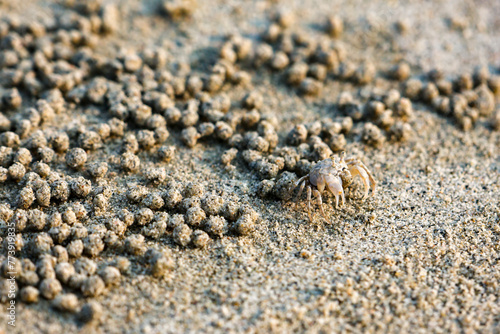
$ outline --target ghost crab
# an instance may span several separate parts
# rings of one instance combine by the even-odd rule
[[[368,197],[370,188],[372,189],[372,194],[375,194],[376,182],[370,171],[359,159],[353,158],[345,159],[345,152],[343,152],[340,158],[335,156],[318,162],[307,175],[299,179],[296,183],[296,187],[300,186],[296,201],[299,199],[305,187],[307,188],[308,211],[309,220],[312,221],[311,210],[311,193],[317,197],[322,215],[326,218],[322,203],[322,194],[325,189],[329,190],[335,197],[337,209],[340,196],[342,206],[345,202],[344,191],[352,182],[353,178],[358,175],[361,179],[365,187],[363,201]]]

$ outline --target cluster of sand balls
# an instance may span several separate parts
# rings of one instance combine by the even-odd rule
[[[179,20],[191,16],[197,6],[197,0],[163,0],[160,6],[160,10],[170,18],[174,20]]]
[[[326,80],[348,81],[360,85],[371,84],[378,74],[374,65],[368,60],[357,66],[348,59],[346,48],[340,41],[327,38],[313,38],[303,31],[294,29],[295,17],[290,11],[279,11],[262,35],[260,41],[255,43],[238,35],[231,36],[221,49],[219,63],[230,70],[226,74],[246,77],[248,73],[234,70],[238,64],[256,69],[264,66],[277,73],[284,73],[286,83],[293,87],[298,87],[299,92],[305,95],[319,95]],[[438,70],[431,71],[425,79],[411,78],[411,69],[407,63],[401,62],[385,72],[383,76],[403,83],[399,93],[410,100],[426,103],[444,116],[452,116],[463,130],[469,130],[481,118],[488,120],[494,129],[498,129],[500,116],[494,100],[499,95],[500,77],[491,73],[487,67],[478,67],[473,74],[463,74],[452,80],[445,79],[444,74]],[[343,21],[339,16],[333,16],[326,19],[323,30],[336,40],[343,33]],[[402,116],[401,122],[395,122],[393,129],[389,133],[389,138],[395,139],[404,138],[408,132],[409,126]],[[392,123],[393,119],[398,117],[398,110],[393,110],[393,117],[388,110],[393,107],[387,105],[378,126],[387,131],[388,123]],[[367,140],[377,146],[382,140]],[[367,128],[367,132],[373,132],[374,127],[371,123]],[[364,114],[363,109],[358,114]]]
[[[340,41],[334,41],[326,36],[319,38],[313,37],[304,31],[290,28],[295,24],[295,16],[289,11],[280,11],[275,16],[272,22],[262,34],[260,41],[252,45],[251,41],[240,36],[231,36],[221,49],[220,54],[223,62],[232,64],[237,63],[250,66],[255,69],[266,67],[275,72],[284,74],[285,82],[292,87],[296,87],[302,95],[316,96],[320,94],[325,82],[328,78],[336,80],[348,81],[361,85],[365,85],[373,81],[377,72],[372,62],[367,61],[357,66],[348,60],[346,48]],[[331,37],[336,38],[340,37],[343,31],[343,20],[337,16],[326,18],[324,30]]]
[[[1,220],[14,222],[18,232],[31,232],[17,234],[15,240],[16,252],[26,257],[15,261],[20,288],[19,295],[21,300],[27,303],[38,302],[39,296],[52,301],[56,309],[75,313],[79,308],[78,292],[85,297],[94,297],[105,293],[107,289],[119,283],[121,275],[129,273],[131,263],[127,258],[119,257],[109,262],[97,262],[91,259],[99,257],[104,250],[113,250],[118,254],[126,252],[133,256],[143,257],[152,275],[156,277],[163,276],[174,267],[174,262],[167,252],[147,247],[145,238],[156,239],[171,236],[173,242],[182,246],[205,247],[212,238],[219,238],[231,232],[241,235],[252,233],[259,216],[249,205],[242,205],[237,201],[225,200],[220,196],[210,193],[205,194],[202,186],[190,182],[181,193],[178,185],[170,184],[164,189],[155,188],[154,192],[150,192],[147,187],[132,187],[127,192],[126,197],[130,202],[129,209],[123,209],[113,215],[100,219],[98,212],[87,212],[85,206],[79,202],[73,202],[67,206],[61,206],[49,215],[37,208],[12,210],[5,204],[0,207]],[[93,209],[98,210],[104,205],[98,204],[110,197],[109,189],[95,189],[96,194],[93,199]],[[6,298],[8,286],[5,279],[0,287],[2,301]],[[6,258],[2,263],[3,275],[7,275],[8,262]],[[34,264],[30,258],[36,259]]]
[[[262,97],[256,92],[249,93],[243,100],[241,104],[249,110],[241,116],[241,122],[234,135],[227,141],[232,148],[225,151],[221,158],[221,162],[227,166],[241,153],[243,160],[263,179],[276,179],[283,171],[304,175],[308,173],[315,162],[329,158],[332,154],[345,150],[348,136],[355,137],[369,145],[376,147],[382,146],[388,138],[395,141],[404,141],[411,135],[412,131],[408,122],[413,116],[412,102],[408,99],[400,96],[398,90],[392,90],[384,94],[373,93],[364,103],[355,100],[351,94],[347,92],[342,93],[336,106],[343,115],[333,118],[328,117],[305,124],[297,124],[290,130],[285,139],[287,145],[279,145],[276,119],[271,116],[259,114]],[[287,197],[280,193],[279,198]]]
[[[109,263],[95,260],[104,250],[111,250],[118,254],[127,252],[133,256],[145,257],[143,263],[147,263],[153,276],[161,277],[173,268],[173,259],[162,251],[147,247],[145,238],[156,239],[170,236],[174,242],[182,246],[206,247],[211,238],[218,238],[231,232],[244,236],[252,232],[259,216],[249,205],[240,205],[238,201],[225,200],[220,196],[204,192],[203,186],[189,183],[181,193],[178,186],[171,184],[165,189],[154,188],[154,192],[150,192],[146,187],[132,187],[126,194],[131,211],[124,209],[110,216],[101,217],[100,210],[106,207],[106,203],[111,194],[110,189],[105,187],[92,188],[92,205],[83,205],[79,200],[53,208],[51,215],[45,213],[38,204],[25,205],[23,200],[23,208],[12,209],[5,203],[0,208],[1,220],[15,223],[17,233],[15,240],[16,252],[25,258],[16,260],[20,299],[27,303],[38,302],[39,296],[52,301],[55,308],[73,313],[80,309],[77,292],[87,298],[104,294],[107,289],[119,283],[121,275],[129,273],[130,265],[128,258],[119,257]],[[6,298],[8,288],[6,279],[0,287],[2,301]],[[60,187],[49,187],[49,195],[52,190],[59,191]],[[8,263],[5,258],[1,267],[7,268]],[[19,196],[25,196],[24,187]],[[86,212],[88,206],[95,212]],[[4,276],[10,270],[4,269]],[[77,198],[86,198],[88,194]],[[36,259],[34,264],[31,259]]]
[[[110,202],[115,200],[113,191],[104,178],[109,172],[137,173],[142,170],[138,151],[154,153],[163,162],[170,162],[176,155],[176,147],[164,144],[170,135],[166,125],[182,129],[180,137],[188,146],[193,146],[200,137],[188,135],[194,130],[203,136],[215,135],[222,140],[227,140],[232,133],[224,114],[229,109],[230,99],[224,95],[213,98],[205,92],[216,92],[226,80],[219,75],[202,78],[195,76],[175,76],[166,70],[167,54],[163,49],[146,49],[141,54],[123,53],[115,59],[104,58],[92,53],[102,34],[112,33],[117,27],[116,6],[103,6],[95,1],[75,4],[74,10],[50,22],[24,24],[15,20],[3,20],[0,25],[0,59],[2,90],[0,108],[9,112],[0,113],[0,182],[11,193],[12,203],[0,205],[0,219],[3,223],[12,222],[16,229],[15,243],[18,298],[27,303],[37,302],[40,297],[52,301],[53,307],[61,311],[78,312],[83,321],[93,320],[100,312],[100,305],[92,302],[82,306],[79,296],[92,297],[100,295],[120,282],[121,276],[130,272],[130,262],[127,257],[117,257],[109,261],[100,260],[103,253],[116,254],[127,252],[132,256],[141,256],[153,277],[162,277],[175,265],[168,252],[149,247],[147,241],[167,237],[181,246],[205,247],[212,238],[218,238],[229,233],[243,235],[252,233],[259,216],[250,206],[227,200],[213,194],[203,194],[203,187],[190,184],[180,193],[171,184],[164,189],[166,170],[148,170],[143,174],[155,189],[152,193],[145,187],[127,193],[131,209],[115,211]],[[88,126],[84,122],[72,123],[62,129],[59,121],[76,111],[76,105],[105,121]],[[120,156],[111,163],[94,159],[98,151],[108,144],[118,142],[121,146]],[[0,281],[0,299],[6,301],[9,287],[5,279]],[[7,260],[2,256],[2,276],[7,277]],[[187,101],[183,110],[176,109],[176,100]],[[34,101],[33,106],[17,111],[30,101]],[[12,240],[3,236],[3,248]]]
[[[411,136],[412,130],[411,126],[409,122],[413,117],[413,106],[411,100],[402,96],[398,90],[393,89],[383,93],[372,92],[368,99],[363,103],[357,100],[348,92],[344,92],[340,94],[337,105],[340,111],[352,118],[354,122],[365,121],[361,133],[361,140],[372,147],[379,148],[384,144],[387,138],[394,141],[405,141]]]
[[[135,186],[127,191],[127,198],[132,206],[137,206],[136,216],[128,218],[131,224],[141,227],[141,235],[156,239],[160,238],[168,231],[172,232],[173,241],[181,246],[187,246],[191,243],[195,247],[201,248],[205,247],[211,238],[219,238],[231,232],[241,235],[246,235],[252,232],[259,215],[248,205],[241,205],[235,200],[225,200],[219,195],[212,193],[206,193],[201,185],[194,183],[188,183],[182,192],[177,182],[169,182],[163,186],[156,186],[152,192],[149,188],[141,186]]]
[[[495,99],[500,96],[500,76],[491,74],[487,67],[477,67],[472,75],[468,73],[460,75],[450,80],[446,78],[442,71],[436,69],[429,72],[424,80],[412,78],[404,82],[402,92],[409,99],[422,102],[429,105],[440,114],[453,118],[462,129],[466,131],[471,129],[481,118],[490,121],[491,126],[498,131],[500,115]]]
[[[274,194],[281,199],[287,195],[274,190],[273,182],[283,171],[305,175],[315,162],[330,157],[332,153],[345,150],[348,135],[375,148],[381,148],[388,140],[393,142],[406,141],[412,136],[413,102],[425,102],[435,107],[446,115],[453,115],[464,130],[469,129],[481,116],[492,119],[492,128],[498,128],[499,111],[495,111],[495,94],[498,94],[498,77],[492,75],[484,68],[477,69],[473,76],[462,75],[453,82],[444,80],[438,71],[433,71],[427,84],[412,78],[410,66],[404,62],[395,65],[386,73],[378,73],[373,64],[368,61],[356,66],[349,61],[345,47],[340,43],[327,38],[317,40],[300,31],[291,32],[295,20],[294,15],[286,11],[280,11],[256,44],[238,35],[233,35],[222,45],[218,64],[226,68],[226,74],[242,76],[242,72],[238,67],[247,67],[255,69],[266,67],[275,72],[284,73],[286,84],[299,87],[300,92],[306,95],[318,95],[327,78],[363,85],[371,84],[377,75],[402,83],[401,88],[384,91],[373,90],[368,97],[357,98],[348,92],[341,93],[335,106],[338,117],[326,118],[307,124],[298,124],[291,130],[286,138],[288,146],[276,145],[263,135],[262,119],[258,112],[262,98],[256,93],[249,94],[241,105],[252,110],[244,116],[244,124],[253,124],[257,131],[244,131],[236,134],[227,142],[233,147],[225,152],[220,160],[227,167],[240,151],[241,156],[248,166],[257,172],[263,180],[257,188],[260,195]],[[331,37],[338,38],[343,32],[342,19],[336,16],[327,18],[324,29]],[[269,119],[264,119],[266,125],[273,126]]]
[[[286,77],[285,81],[305,95],[319,95],[326,79],[347,80],[361,85],[370,84],[377,73],[370,61],[357,66],[349,62],[344,46],[328,38],[317,40],[302,32],[290,32],[295,17],[287,12],[280,12],[257,43],[237,35],[231,36],[221,47],[218,59],[207,73],[197,73],[184,63],[177,72],[169,72],[170,56],[163,48],[148,48],[138,52],[123,50],[114,59],[101,56],[92,51],[103,36],[118,30],[120,21],[116,5],[102,5],[99,1],[78,2],[54,20],[24,23],[11,18],[0,22],[0,80],[2,87],[0,105],[0,184],[12,196],[11,204],[0,203],[0,222],[13,222],[16,228],[15,245],[20,299],[27,303],[37,302],[41,296],[59,310],[79,313],[85,322],[96,318],[100,312],[100,305],[91,301],[82,307],[80,296],[92,297],[104,294],[132,270],[129,258],[115,255],[122,254],[140,258],[153,276],[162,277],[176,266],[171,253],[149,242],[162,239],[184,247],[205,248],[210,241],[228,235],[248,235],[255,229],[259,218],[257,211],[235,199],[229,200],[194,183],[183,185],[170,180],[164,168],[145,169],[139,154],[149,154],[166,164],[175,159],[177,147],[168,143],[173,135],[189,148],[200,142],[222,142],[228,148],[221,156],[221,163],[231,170],[233,160],[239,157],[262,178],[257,188],[258,195],[286,199],[292,192],[297,175],[306,175],[315,163],[345,149],[348,136],[357,136],[368,145],[379,147],[387,140],[406,140],[411,133],[412,100],[428,103],[444,114],[452,115],[466,130],[481,117],[494,117],[494,127],[500,127],[500,114],[496,111],[494,97],[499,91],[499,79],[482,69],[452,81],[445,81],[438,71],[431,72],[425,82],[410,78],[409,66],[402,63],[391,70],[390,77],[403,83],[403,89],[373,95],[361,102],[349,93],[340,94],[336,107],[340,116],[297,125],[285,136],[285,143],[280,146],[278,119],[263,112],[263,96],[256,91],[248,92],[238,107],[222,89],[227,85],[248,85],[252,78],[245,66],[253,70],[265,67]],[[123,196],[116,194],[104,177],[118,174],[143,176],[147,185],[132,185]],[[174,19],[192,14],[192,1],[163,1],[163,10]],[[338,38],[343,32],[342,20],[336,16],[326,20],[325,30],[331,37]],[[119,145],[119,156],[99,160],[99,152],[108,145]],[[5,302],[8,289],[7,280],[0,280],[0,300]],[[8,272],[6,258],[1,258],[1,271],[5,278]],[[128,209],[115,209],[115,201],[127,201]],[[76,116],[78,121],[61,126],[61,121]],[[11,240],[2,235],[3,249]],[[102,260],[104,255],[114,255],[112,260]]]

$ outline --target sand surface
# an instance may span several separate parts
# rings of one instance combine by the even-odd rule
[[[127,202],[126,191],[131,185],[142,184],[155,191],[143,173],[147,168],[164,167],[169,179],[183,187],[190,182],[201,184],[205,190],[241,204],[249,204],[259,215],[253,232],[244,236],[231,231],[220,237],[212,237],[205,249],[175,244],[171,230],[156,239],[146,237],[146,247],[166,251],[174,266],[161,278],[151,277],[145,257],[106,247],[94,260],[100,267],[123,255],[131,261],[130,271],[122,275],[118,285],[109,287],[99,296],[87,297],[63,284],[63,292],[77,294],[80,306],[95,301],[103,307],[98,319],[85,324],[77,314],[56,311],[45,298],[29,305],[17,300],[16,328],[7,325],[6,303],[0,313],[0,332],[11,333],[233,333],[348,332],[391,333],[500,332],[500,132],[492,129],[490,118],[480,118],[471,131],[463,131],[454,119],[437,114],[428,104],[413,101],[412,136],[404,142],[386,141],[379,149],[360,141],[363,122],[356,123],[345,148],[347,155],[361,158],[378,182],[376,194],[361,202],[358,191],[348,197],[343,208],[336,209],[334,196],[324,196],[325,221],[317,204],[313,203],[314,222],[308,220],[305,196],[297,204],[271,196],[260,198],[256,187],[263,178],[238,155],[227,169],[220,161],[222,153],[231,147],[227,143],[211,138],[202,139],[191,149],[181,142],[181,129],[168,126],[170,136],[166,143],[177,147],[174,159],[168,163],[160,162],[155,153],[158,148],[138,153],[142,165],[139,172],[123,173],[118,164],[121,140],[106,140],[100,149],[89,153],[89,161],[108,161],[109,173],[97,182],[82,171],[69,170],[62,154],[51,168],[71,177],[82,175],[92,180],[92,186],[107,185],[113,192],[105,218],[126,208],[132,211],[141,207]],[[168,66],[181,62],[190,63],[193,73],[206,73],[215,60],[226,35],[236,33],[255,41],[278,9],[285,8],[296,16],[292,30],[304,30],[316,38],[328,38],[321,29],[326,15],[337,14],[344,20],[344,34],[338,39],[347,49],[347,58],[356,65],[368,59],[377,67],[377,79],[364,87],[328,78],[319,96],[305,97],[285,84],[283,73],[242,66],[251,76],[251,84],[225,86],[223,91],[230,97],[233,109],[241,110],[240,101],[248,92],[257,91],[264,97],[260,114],[276,116],[280,148],[293,126],[340,115],[335,107],[340,93],[376,89],[386,92],[392,88],[400,90],[399,82],[386,79],[382,73],[402,59],[412,68],[412,78],[424,78],[429,69],[440,68],[447,79],[470,73],[478,66],[488,66],[492,75],[500,75],[500,3],[496,1],[333,1],[199,1],[191,17],[175,21],[158,13],[156,1],[117,1],[120,12],[119,30],[100,38],[94,53],[114,58],[122,47],[138,53],[155,44],[168,51]],[[38,19],[68,11],[56,1],[0,1],[0,16]],[[73,123],[89,126],[109,121],[109,115],[76,104],[68,113],[56,115],[57,122],[42,128],[66,129]],[[17,184],[9,180],[0,184],[0,200],[16,209]],[[409,27],[405,34],[397,34],[394,23],[402,19]],[[466,21],[464,29],[450,29],[451,19]],[[22,232],[26,244],[40,232]],[[37,259],[23,249],[17,258]],[[135,226],[119,238],[142,232]],[[32,106],[37,99],[25,98],[22,107]],[[93,199],[82,199],[91,215]],[[94,215],[84,222],[102,224]],[[59,207],[53,203],[44,211],[51,213]],[[4,111],[9,118],[17,111]]]

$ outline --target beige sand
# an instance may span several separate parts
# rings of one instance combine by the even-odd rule
[[[216,190],[250,205],[262,216],[256,231],[249,236],[230,235],[214,240],[204,250],[176,246],[169,236],[147,241],[148,245],[169,248],[175,263],[174,269],[163,279],[152,278],[140,263],[140,257],[131,256],[132,274],[122,277],[120,285],[93,299],[103,306],[101,321],[83,325],[74,315],[52,310],[46,299],[30,306],[18,303],[17,328],[6,326],[5,312],[1,312],[0,331],[19,333],[104,332],[109,333],[254,332],[412,332],[500,332],[500,239],[499,205],[500,197],[500,135],[482,121],[470,132],[463,132],[450,120],[417,103],[412,124],[414,135],[407,143],[387,143],[380,149],[370,148],[354,139],[348,141],[346,152],[360,156],[378,181],[377,194],[364,202],[352,197],[341,210],[336,210],[329,196],[324,207],[330,221],[322,219],[315,204],[315,223],[308,222],[304,199],[298,207],[272,198],[260,199],[252,192],[259,179],[240,158],[234,162],[235,170],[227,173],[218,160],[227,145],[204,140],[192,149],[185,148],[172,132],[171,143],[178,146],[176,157],[166,168],[171,177],[182,182],[199,182],[208,190]],[[226,33],[258,34],[268,23],[267,17],[275,8],[288,7],[297,15],[297,24],[315,34],[326,13],[337,13],[347,21],[342,39],[354,63],[369,57],[379,69],[387,69],[399,58],[407,60],[418,74],[439,66],[450,76],[471,72],[475,65],[500,65],[500,46],[499,3],[493,1],[465,4],[455,1],[394,3],[363,1],[331,3],[316,1],[199,2],[192,19],[176,23],[154,14],[152,2],[124,2],[122,30],[108,38],[99,52],[113,54],[115,44],[137,50],[151,43],[166,43],[172,58],[202,62]],[[253,88],[237,87],[227,91],[233,101],[238,101],[250,90],[256,89],[264,95],[264,111],[275,114],[282,125],[278,130],[282,141],[294,123],[310,122],[326,115],[342,90],[357,91],[353,85],[329,81],[319,98],[302,98],[267,71],[252,80]],[[36,16],[37,8],[46,8],[46,1],[12,4],[7,1],[1,12]],[[448,28],[445,18],[464,17],[471,25],[462,33]],[[396,35],[390,25],[398,19],[405,19],[411,27],[405,36]],[[129,179],[109,179],[113,189],[121,189]],[[117,257],[117,253],[105,252],[99,256],[104,261]],[[397,85],[380,81],[382,89]],[[114,210],[124,203],[113,202]]]

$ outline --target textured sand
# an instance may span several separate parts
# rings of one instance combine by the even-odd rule
[[[322,219],[315,204],[315,223],[308,222],[304,200],[296,208],[292,203],[255,197],[254,189],[259,179],[240,158],[233,162],[237,169],[226,173],[218,160],[226,145],[210,141],[202,142],[192,149],[185,148],[172,134],[172,144],[178,145],[178,154],[167,170],[173,180],[200,182],[206,188],[250,204],[262,216],[257,229],[251,236],[238,237],[232,234],[212,241],[206,249],[181,248],[165,237],[147,244],[170,248],[176,267],[160,281],[147,274],[138,257],[131,256],[132,274],[122,277],[121,285],[94,299],[103,305],[103,317],[98,324],[81,325],[74,316],[53,311],[45,299],[30,307],[19,303],[15,330],[6,326],[5,311],[1,316],[0,331],[19,333],[101,332],[112,333],[249,332],[473,332],[500,332],[500,210],[500,134],[481,122],[470,132],[464,133],[451,121],[417,103],[412,124],[415,134],[407,143],[388,143],[380,149],[370,148],[354,139],[348,141],[346,152],[360,156],[378,181],[377,195],[364,202],[352,197],[341,210],[336,210],[331,197],[326,200],[325,208],[329,221]],[[304,4],[294,0],[289,6],[298,16],[297,23],[317,35],[317,25],[327,13],[339,13],[347,22],[343,39],[354,62],[370,57],[380,69],[387,69],[396,59],[406,59],[417,74],[438,66],[450,75],[470,72],[477,65],[499,66],[500,62],[499,4],[492,0],[468,5],[453,1],[393,3],[362,1],[334,4],[316,0]],[[191,20],[173,24],[163,17],[152,15],[152,2],[134,2],[124,5],[123,30],[109,38],[109,44],[101,46],[103,53],[113,54],[115,45],[138,49],[150,43],[166,43],[174,59],[190,59],[203,68],[224,34],[239,31],[250,36],[260,32],[273,8],[288,7],[287,3],[220,1],[209,4],[201,1]],[[327,114],[341,91],[358,89],[349,84],[329,82],[319,98],[302,98],[282,83],[277,76],[265,72],[253,77],[253,89],[239,87],[226,92],[237,102],[250,90],[256,89],[264,95],[264,109],[276,115],[282,124],[278,134],[282,140],[294,123],[309,122]],[[470,31],[459,33],[448,28],[445,19],[451,16],[466,17],[471,23]],[[6,4],[6,12],[31,14],[46,3],[10,4]],[[404,36],[395,35],[390,24],[399,18],[407,19],[412,29]],[[109,179],[109,184],[120,191],[132,177]],[[104,252],[101,259],[113,258],[116,253]],[[392,84],[380,82],[384,90]],[[114,208],[125,204],[113,201]]]

